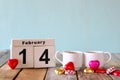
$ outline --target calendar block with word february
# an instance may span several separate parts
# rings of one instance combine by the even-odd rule
[[[12,42],[11,46],[11,50],[10,57],[12,59],[16,59],[18,60],[18,64],[16,68],[34,68],[32,67],[36,68],[49,67],[55,67],[55,60],[54,56],[55,54],[55,50],[54,39],[14,39],[10,42]]]

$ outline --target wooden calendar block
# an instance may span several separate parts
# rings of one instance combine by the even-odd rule
[[[34,47],[34,66],[35,68],[48,67],[55,67],[55,60],[54,56],[55,54],[55,47],[53,46],[41,46],[39,47]]]
[[[55,52],[54,39],[13,39],[11,42],[11,53],[10,55],[11,59],[18,59],[18,63],[17,68],[29,68],[36,67],[34,68],[49,67],[54,67],[55,65],[55,57],[54,59]]]
[[[12,47],[11,50],[10,58],[12,59],[16,58],[14,59],[18,59],[18,64],[16,68],[32,68],[33,66],[33,47],[29,47],[31,46],[27,47]]]

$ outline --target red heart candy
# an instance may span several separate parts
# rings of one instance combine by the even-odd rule
[[[74,65],[74,63],[72,62],[68,62],[64,67],[65,70],[75,70]]]
[[[98,68],[98,70],[97,68],[95,72],[98,73],[106,73],[106,69]]]
[[[9,59],[8,62],[9,67],[12,69],[13,69],[17,66],[18,62],[18,60],[16,59]]]
[[[120,76],[120,70],[115,70],[112,74],[116,76]]]

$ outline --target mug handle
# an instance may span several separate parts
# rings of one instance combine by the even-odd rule
[[[111,53],[109,52],[103,52],[109,56],[108,60],[105,62],[108,63],[111,59]]]
[[[63,63],[57,56],[58,54],[62,54],[62,52],[58,51],[55,53],[55,59],[61,63],[62,65]]]

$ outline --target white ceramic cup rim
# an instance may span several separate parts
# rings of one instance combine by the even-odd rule
[[[97,53],[101,53],[99,54],[104,53],[106,52],[102,51],[89,51],[87,52],[83,52],[86,53],[94,53],[92,54]]]
[[[84,53],[80,51],[63,51],[65,52],[61,52],[64,53]]]

